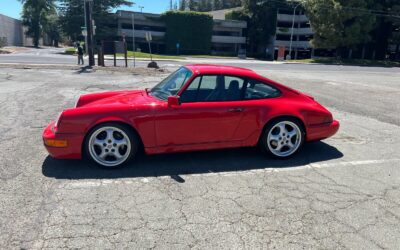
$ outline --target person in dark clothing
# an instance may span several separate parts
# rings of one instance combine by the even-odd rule
[[[78,47],[78,65],[79,65],[81,61],[83,66],[84,63],[83,54],[83,49],[80,44]]]

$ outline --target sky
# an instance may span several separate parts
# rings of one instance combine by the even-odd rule
[[[169,0],[134,0],[132,1],[136,3],[133,7],[129,7],[123,6],[117,9],[139,11],[141,10],[137,7],[139,6],[143,6],[143,12],[157,13],[161,13],[167,10],[169,6]],[[0,14],[6,15],[14,18],[19,19],[22,8],[20,1],[16,0],[0,0]]]

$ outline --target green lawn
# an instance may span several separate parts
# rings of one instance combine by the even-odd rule
[[[293,60],[286,61],[289,62],[310,63],[332,64],[337,65],[347,65],[366,66],[373,66],[394,67],[400,67],[400,62],[393,61],[373,60],[351,59],[346,59],[326,58],[315,58],[311,59]]]
[[[185,57],[181,56],[162,55],[156,54],[152,54],[152,58],[155,59],[185,59]],[[150,53],[138,52],[136,52],[128,51],[128,57],[133,57],[133,54],[135,54],[135,57],[140,58],[150,58]],[[123,56],[123,54],[117,54],[117,56]]]
[[[225,59],[223,58],[228,59],[237,59],[237,57],[231,56],[223,56],[207,55],[188,55],[185,57],[200,58],[212,58]]]

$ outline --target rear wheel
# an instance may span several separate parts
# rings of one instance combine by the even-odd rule
[[[92,130],[86,138],[85,145],[86,154],[92,161],[105,168],[114,168],[122,166],[130,160],[137,152],[139,142],[136,135],[127,127],[117,123],[105,123],[97,126]]]
[[[286,158],[291,156],[298,152],[302,146],[304,142],[305,137],[305,133],[303,127],[297,120],[290,118],[280,118],[268,124],[265,130],[261,139],[260,144],[262,150],[275,157],[280,158]]]

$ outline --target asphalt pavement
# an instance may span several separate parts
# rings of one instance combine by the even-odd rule
[[[290,160],[274,160],[261,155],[258,150],[251,148],[146,156],[140,157],[124,168],[112,171],[91,167],[83,161],[54,160],[48,156],[42,145],[41,133],[44,127],[64,108],[71,107],[80,94],[100,91],[152,87],[164,77],[166,73],[133,73],[81,70],[39,69],[18,69],[0,66],[0,249],[78,248],[113,249],[128,248],[133,249],[205,249],[397,249],[400,245],[400,126],[400,70],[393,68],[284,64],[220,59],[215,62],[252,68],[261,74],[312,95],[330,110],[342,124],[338,134],[327,140],[307,144],[301,152]],[[184,62],[162,62],[166,70],[173,70]],[[196,59],[196,62],[206,62],[210,59]],[[5,58],[0,54],[0,65]]]

